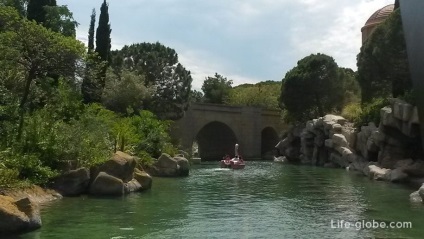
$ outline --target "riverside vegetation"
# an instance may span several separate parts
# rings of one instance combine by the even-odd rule
[[[113,153],[118,151],[133,155],[137,165],[150,166],[158,157],[175,164],[172,157],[178,153],[178,143],[170,137],[168,132],[172,121],[182,117],[190,102],[205,102],[222,104],[255,106],[274,109],[281,108],[283,119],[295,126],[331,113],[341,114],[354,123],[357,128],[367,126],[369,122],[379,125],[380,109],[388,104],[388,98],[397,97],[414,104],[399,9],[395,10],[391,15],[364,44],[358,56],[358,71],[339,67],[332,57],[324,54],[312,54],[300,60],[296,66],[286,74],[281,82],[266,81],[254,85],[248,84],[232,87],[232,80],[217,73],[205,79],[201,92],[191,89],[192,78],[189,71],[179,63],[176,51],[159,43],[139,43],[125,46],[119,50],[111,51],[111,31],[107,1],[103,2],[100,9],[98,27],[96,28],[96,12],[94,8],[90,20],[88,47],[74,38],[77,24],[67,6],[58,6],[55,0],[0,0],[0,127],[0,189],[28,187],[33,184],[47,186],[70,164],[86,168],[100,165],[108,161]],[[21,217],[32,225],[38,222],[27,202],[6,198],[4,203],[31,210]],[[417,163],[420,159],[420,151],[412,158]],[[158,171],[153,164],[151,172]]]

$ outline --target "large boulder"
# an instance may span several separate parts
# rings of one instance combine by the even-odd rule
[[[423,201],[419,194],[419,191],[416,191],[410,194],[410,201],[415,203],[419,203],[423,202]]]
[[[418,193],[422,200],[424,201],[424,184],[419,188]]]
[[[416,178],[424,177],[424,161],[422,160],[416,160],[413,164],[409,164],[403,167],[403,171],[409,175],[411,177],[418,177]]]
[[[392,182],[399,183],[397,182],[402,183],[407,182],[409,179],[408,174],[404,173],[402,168],[394,168],[396,169],[391,170],[390,175],[390,181]]]
[[[369,170],[369,177],[372,179],[380,181],[386,181],[390,180],[390,169],[382,168],[379,167],[375,165],[370,165],[368,166]]]
[[[54,180],[52,187],[64,196],[74,196],[79,195],[86,192],[89,184],[90,178],[90,174],[88,169],[84,168],[80,168],[75,170],[71,170],[63,174]]]
[[[138,170],[140,169],[135,169],[134,174],[134,179],[138,181],[140,183],[142,190],[146,190],[151,188],[152,184],[152,178],[149,174],[144,171]]]
[[[182,157],[172,157],[169,155],[165,153],[163,153],[154,164],[150,166],[145,168],[146,172],[153,176],[169,177],[188,176],[189,174],[189,164],[188,160]]]
[[[189,174],[190,164],[188,160],[186,158],[182,157],[175,157],[173,158],[177,161],[177,165],[179,166],[178,172],[179,176],[188,176]]]
[[[90,186],[89,193],[95,195],[123,195],[125,191],[124,188],[124,183],[121,179],[108,174],[104,172],[100,172]]]
[[[132,180],[126,183],[124,183],[124,192],[127,193],[135,192],[140,191],[142,190],[142,186],[141,185],[136,179],[132,179]]]
[[[16,201],[12,198],[7,196],[0,195],[0,234],[2,235],[12,233],[22,232],[34,230],[40,228],[42,224],[38,206],[31,202],[28,198],[24,198]]]
[[[113,176],[120,179],[125,183],[131,181],[133,178],[133,173],[137,163],[135,157],[129,155],[121,151],[117,151],[109,160],[102,164],[98,166],[91,168],[91,176],[92,180],[95,179],[100,172],[104,172],[109,175]]]

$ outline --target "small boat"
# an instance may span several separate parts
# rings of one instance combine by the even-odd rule
[[[235,157],[231,159],[229,155],[225,155],[221,161],[220,162],[221,169],[222,168],[241,169],[245,168],[245,163],[241,155],[239,155],[238,150],[238,144],[236,144],[235,147],[235,152],[236,156]]]
[[[245,163],[241,156],[240,156],[230,159],[230,157],[228,155],[223,157],[225,158],[221,160],[220,164],[221,168],[242,169],[245,168]]]

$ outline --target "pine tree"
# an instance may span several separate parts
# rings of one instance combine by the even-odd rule
[[[94,32],[96,13],[94,8],[93,8],[91,16],[90,25],[88,35],[88,51],[89,53],[93,51],[94,49]]]
[[[110,36],[111,32],[109,21],[108,5],[105,0],[101,6],[100,11],[99,22],[98,27],[96,33],[96,47],[95,51],[97,52],[99,56],[102,61],[109,61],[110,58],[111,40]]]
[[[28,20],[34,20],[38,23],[42,24],[46,22],[46,17],[47,11],[43,8],[46,6],[57,6],[56,0],[29,0],[27,8],[27,16]]]

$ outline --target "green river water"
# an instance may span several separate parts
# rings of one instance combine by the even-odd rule
[[[193,167],[188,178],[154,178],[152,190],[146,192],[138,193],[118,198],[97,198],[89,197],[65,198],[43,206],[41,212],[43,224],[42,228],[36,231],[18,236],[23,239],[48,238],[111,238],[115,239],[138,238],[307,238],[424,238],[424,205],[409,203],[409,195],[413,190],[401,185],[372,181],[362,176],[342,170],[253,161],[248,163],[244,170],[220,170],[217,163],[208,163]],[[408,229],[358,229],[354,223],[357,221],[387,223],[400,221],[412,222],[412,228]],[[338,226],[341,220],[352,222],[350,229]]]

